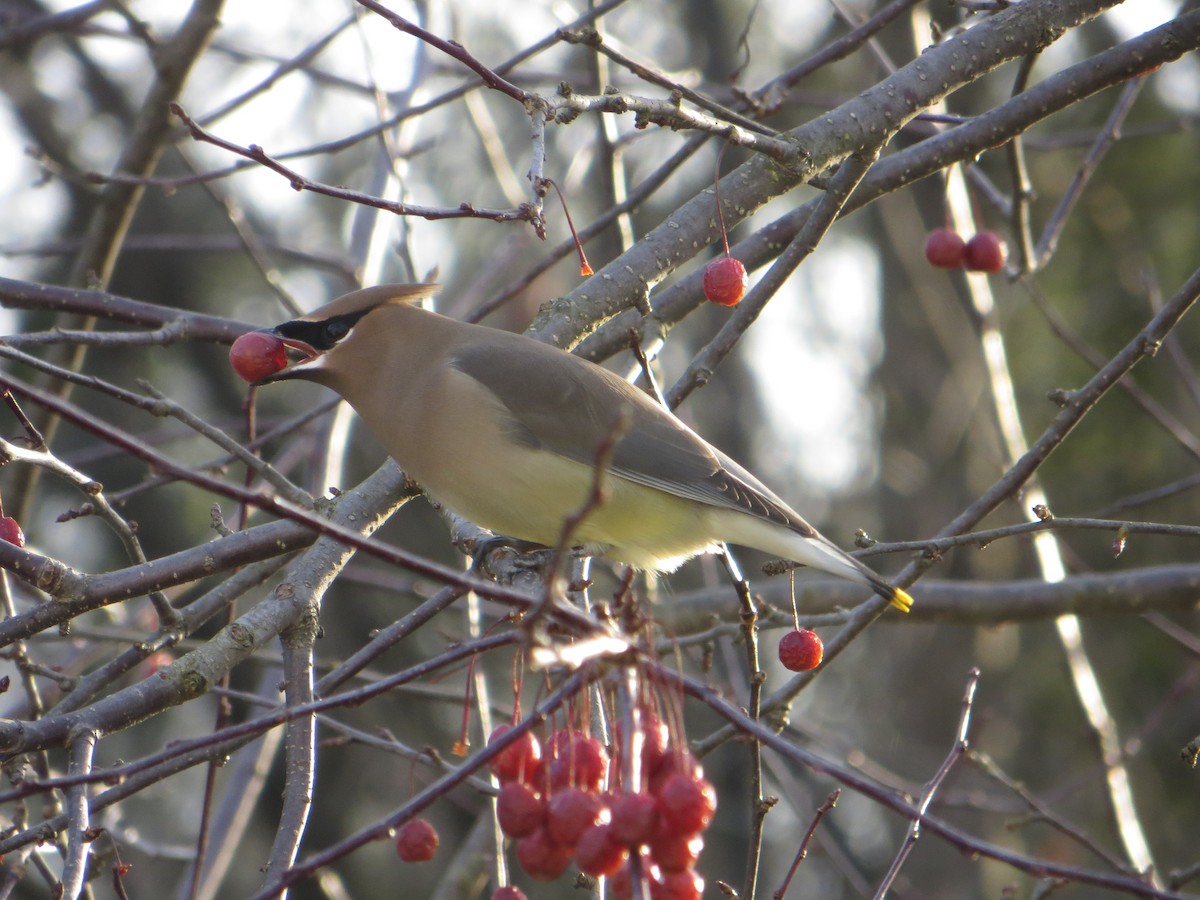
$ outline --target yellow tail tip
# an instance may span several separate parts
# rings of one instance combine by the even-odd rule
[[[894,593],[890,599],[891,605],[900,611],[906,613],[910,611],[914,601],[912,597],[905,591],[899,588],[894,588]]]

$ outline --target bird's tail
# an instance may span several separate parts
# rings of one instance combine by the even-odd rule
[[[879,594],[889,600],[891,605],[900,611],[906,613],[910,611],[914,601],[911,595],[904,590],[893,585],[883,582],[882,586],[871,585]]]
[[[877,594],[888,600],[901,612],[909,612],[912,607],[912,597],[906,591],[889,583],[877,572],[855,558],[821,534],[804,535],[797,532],[792,532],[787,535],[788,552],[781,555],[798,562],[840,577],[866,585]],[[766,550],[761,544],[756,546]]]
[[[909,612],[914,601],[907,592],[892,585],[867,566],[815,531],[807,534],[765,520],[743,515],[726,525],[723,532],[729,542],[746,545],[869,587],[879,595],[889,600],[892,606],[903,612]]]
[[[848,559],[875,592],[889,601],[893,607],[904,613],[909,613],[913,604],[913,598],[904,590],[891,584],[860,561],[846,554],[834,545],[829,544],[838,554]],[[817,540],[824,540],[818,535]]]

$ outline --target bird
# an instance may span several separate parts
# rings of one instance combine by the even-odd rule
[[[696,554],[718,550],[723,543],[745,546],[863,585],[907,613],[913,598],[822,535],[744,467],[713,446],[643,391],[598,364],[526,336],[443,316],[419,305],[439,289],[433,284],[384,284],[350,292],[309,314],[260,331],[283,343],[288,360],[254,384],[301,380],[326,386],[348,402],[394,461],[435,500],[458,515],[496,534],[551,547],[562,541],[564,526],[590,501],[600,467],[602,496],[574,526],[570,541],[590,553],[645,570],[668,572]]]

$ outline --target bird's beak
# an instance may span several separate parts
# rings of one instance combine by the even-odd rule
[[[282,337],[283,342],[288,351],[289,360],[293,364],[302,364],[316,359],[321,355],[320,351],[303,341],[294,338]],[[276,330],[272,329],[268,333],[277,334]]]
[[[281,339],[286,349],[288,365],[278,371],[256,381],[254,385],[259,386],[296,377],[309,370],[320,367],[322,352],[304,341],[279,334],[278,328],[264,328],[259,331]]]

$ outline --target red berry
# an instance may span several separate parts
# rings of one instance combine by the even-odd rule
[[[579,733],[568,727],[567,729],[559,730],[554,731],[548,747],[546,757],[552,760],[556,759],[565,754],[568,750],[571,743]]]
[[[599,740],[574,732],[566,741],[556,740],[556,757],[551,765],[550,782],[553,789],[560,789],[570,786],[576,786],[593,791],[599,790],[608,767],[608,756]]]
[[[949,228],[941,228],[930,231],[925,244],[925,257],[930,264],[938,268],[953,269],[961,268],[964,264],[967,244],[957,232]]]
[[[151,654],[142,662],[141,667],[142,677],[148,677],[155,674],[160,670],[170,665],[174,662],[174,656],[169,652],[162,649]]]
[[[0,540],[2,540],[20,547],[24,547],[25,543],[25,537],[19,523],[12,517],[4,516],[0,518]]]
[[[644,776],[653,771],[661,762],[667,754],[670,740],[668,726],[655,716],[651,714],[643,716],[643,732],[642,763]]]
[[[551,838],[557,843],[565,847],[573,847],[585,830],[597,823],[604,808],[602,798],[597,794],[585,791],[579,788],[567,788],[552,797],[547,807],[546,828]]]
[[[699,762],[688,749],[684,748],[670,751],[664,755],[651,774],[649,782],[650,792],[660,796],[662,787],[669,778],[676,774],[682,774],[695,780],[703,779],[703,768]]]
[[[701,833],[712,820],[717,804],[715,789],[705,778],[694,778],[678,772],[666,780],[659,791],[659,806],[663,830],[681,834],[691,835]]]
[[[564,730],[554,732],[545,745],[543,755],[539,766],[531,783],[540,790],[544,792],[550,789],[554,764],[561,758],[566,758],[570,752],[570,747],[575,735],[574,731]],[[567,786],[565,779],[561,786]]]
[[[703,839],[698,835],[669,834],[656,836],[649,844],[649,857],[664,872],[674,872],[689,868],[697,861],[703,848]]]
[[[618,869],[609,881],[608,886],[613,900],[631,900],[633,894],[632,883],[632,858]],[[651,880],[656,873],[653,866],[649,862],[644,853],[640,858],[640,871],[643,879]],[[645,897],[647,892],[642,892],[641,896]]]
[[[527,900],[527,897],[521,889],[515,886],[510,885],[496,888],[490,900]]]
[[[627,847],[613,836],[610,824],[604,823],[587,828],[580,837],[575,848],[575,860],[581,871],[595,877],[614,875],[621,867],[629,855]]]
[[[650,892],[650,900],[698,900],[702,896],[705,884],[704,879],[692,869],[685,869],[677,872],[664,873],[651,881]]]
[[[809,629],[800,629],[789,632],[782,637],[778,646],[778,656],[781,662],[787,669],[797,672],[810,671],[819,665],[823,656],[823,644],[818,635]]]
[[[642,739],[640,756],[641,764],[641,775],[644,783],[660,764],[667,751],[669,744],[669,732],[666,724],[659,719],[656,714],[647,710],[641,710],[640,730]],[[624,727],[619,721],[616,727],[616,746],[623,749],[627,746],[624,741]]]
[[[742,298],[748,285],[748,276],[745,268],[741,261],[732,257],[726,256],[715,259],[706,265],[703,276],[703,290],[706,298],[711,302],[725,306],[735,306]]]
[[[550,881],[559,878],[569,867],[571,859],[571,849],[556,844],[549,836],[545,827],[539,827],[531,834],[518,840],[516,846],[518,862],[528,875],[536,880]]]
[[[965,265],[968,270],[996,273],[1003,270],[1007,254],[1007,245],[994,231],[986,230],[975,234],[966,245],[965,258]]]
[[[627,860],[610,879],[608,883],[608,888],[614,900],[632,900],[632,879],[630,866]]]
[[[525,731],[515,742],[509,745],[490,761],[491,770],[501,782],[519,780],[532,783],[542,757],[542,747],[536,736],[530,731]],[[489,745],[498,740],[511,730],[511,725],[500,725],[493,730],[488,741]]]
[[[616,839],[629,846],[635,846],[648,842],[654,834],[659,819],[658,800],[653,794],[637,792],[626,792],[619,795],[613,802],[611,808],[612,833]]]
[[[496,811],[498,823],[506,836],[515,838],[522,837],[530,833],[546,820],[546,805],[540,795],[530,787],[520,782],[514,781],[506,784],[501,788],[497,801]]]
[[[256,331],[246,333],[238,337],[230,348],[229,359],[232,366],[239,376],[251,384],[285,368],[288,363],[285,344],[279,337],[265,332]]]
[[[432,860],[439,846],[439,836],[434,826],[427,819],[420,818],[407,821],[399,830],[396,844],[397,852],[401,860],[412,863],[425,862]]]

